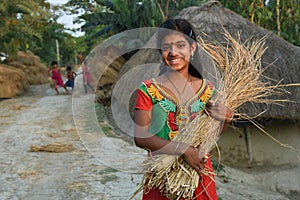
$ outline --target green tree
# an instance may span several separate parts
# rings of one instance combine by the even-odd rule
[[[207,1],[205,0],[154,0],[96,0],[92,1],[70,0],[66,5],[74,13],[80,10],[84,13],[78,17],[78,21],[84,21],[84,24],[81,29],[85,32],[84,40],[87,47],[84,52],[88,53],[91,48],[107,37],[121,32],[127,30],[142,27],[157,27],[161,22],[167,18],[172,17],[179,13],[184,8],[191,6],[199,5]]]
[[[78,18],[86,21],[82,28],[88,35],[91,33],[95,33],[95,28],[98,36],[100,35],[107,34],[112,35],[130,29],[142,27],[152,27],[157,25],[167,18],[175,16],[180,11],[184,8],[191,6],[199,5],[207,1],[205,0],[184,0],[180,1],[176,0],[128,0],[98,0],[86,2],[87,1],[71,0],[65,5],[77,10],[84,10],[84,13]]]
[[[59,16],[58,7],[50,8],[50,4],[44,0],[29,0],[25,1],[21,0],[2,0],[0,7],[0,50],[8,54],[10,59],[14,59],[17,51],[25,51],[29,50],[41,57],[41,59],[47,63],[56,58],[56,51],[55,40],[58,39],[61,44],[62,59],[66,62],[73,57],[75,44],[74,43],[74,38],[63,31],[65,31],[64,25],[57,23],[57,20]]]

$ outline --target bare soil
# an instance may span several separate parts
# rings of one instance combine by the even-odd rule
[[[145,152],[120,137],[114,135],[113,128],[106,124],[107,129],[103,129],[105,133],[99,144],[99,157],[89,150],[80,136],[73,118],[72,101],[72,95],[62,94],[58,95],[46,85],[33,86],[23,95],[13,99],[0,100],[0,199],[7,200],[28,200],[41,199],[54,200],[65,199],[91,200],[98,199],[123,200],[130,199],[143,175],[133,168],[138,169],[138,163],[144,159]],[[263,178],[264,170],[260,174],[258,170],[245,170],[235,169],[225,166],[225,170],[216,179],[220,199],[227,200],[252,200],[283,200],[300,198],[295,194],[288,195],[276,192],[276,188],[270,188],[262,187],[257,177]],[[84,99],[88,95],[78,95],[75,97]],[[133,152],[122,157],[124,151]],[[33,147],[41,148],[33,152]],[[138,195],[132,199],[139,199],[141,195]],[[120,166],[130,166],[124,168]]]

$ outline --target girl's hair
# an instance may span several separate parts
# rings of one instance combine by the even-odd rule
[[[183,19],[175,19],[171,18],[162,23],[159,27],[159,29],[157,35],[157,40],[158,48],[161,52],[161,45],[162,41],[166,35],[172,34],[174,32],[171,30],[177,31],[183,34],[191,46],[192,42],[197,42],[196,39],[197,38],[196,33],[193,27],[187,20]],[[190,60],[188,70],[191,75],[201,79],[203,78],[201,74],[202,70],[202,67],[200,63],[200,57],[198,51],[198,45],[196,45],[196,47],[193,58],[192,62],[192,64]],[[164,30],[168,29],[172,31]]]
[[[52,61],[51,64],[51,66],[58,65],[58,62],[56,61]]]
[[[66,70],[69,71],[73,70],[72,69],[72,67],[71,66],[67,66]]]

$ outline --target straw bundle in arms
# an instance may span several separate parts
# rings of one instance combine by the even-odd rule
[[[272,86],[266,82],[262,82],[260,78],[263,72],[261,68],[261,58],[266,49],[264,46],[264,39],[257,41],[247,41],[242,44],[239,39],[235,40],[229,33],[225,31],[224,36],[229,45],[226,46],[207,44],[202,40],[199,41],[201,46],[209,53],[212,59],[221,72],[222,76],[218,86],[217,95],[217,99],[221,101],[237,115],[242,118],[251,119],[248,116],[237,113],[237,109],[243,104],[247,102],[266,103],[270,103],[273,101],[265,98],[275,93],[277,86]],[[139,190],[142,190],[143,185],[146,181],[147,189],[158,188],[163,195],[173,200],[184,198],[185,199],[193,199],[194,192],[198,185],[199,181],[199,176],[195,170],[179,156],[175,155],[167,155],[163,154],[150,157],[142,163],[142,168],[145,174],[144,179]],[[220,131],[222,127],[222,122],[218,121],[203,113],[200,114],[182,130],[174,139],[174,141],[189,144],[199,149],[203,157],[214,147],[219,137]],[[210,177],[210,172],[204,169],[202,172]]]

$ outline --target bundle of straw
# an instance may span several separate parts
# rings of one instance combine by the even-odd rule
[[[247,102],[264,103],[272,103],[276,101],[265,98],[277,92],[278,85],[273,86],[266,82],[262,82],[261,78],[263,71],[261,67],[261,58],[266,49],[264,46],[265,37],[257,41],[253,41],[249,40],[244,43],[240,43],[240,34],[238,34],[238,40],[235,39],[225,30],[224,37],[228,43],[227,46],[219,45],[207,44],[202,40],[199,41],[202,48],[206,50],[213,60],[221,72],[222,76],[218,88],[218,99],[223,101],[228,108],[229,108],[241,118],[252,119],[246,115],[237,113],[238,108],[243,104]],[[150,157],[142,163],[142,168],[145,174],[144,178],[138,191],[142,191],[145,181],[147,189],[158,188],[162,194],[172,200],[184,198],[185,199],[193,199],[194,191],[198,186],[199,180],[199,176],[195,170],[179,156],[173,155],[167,155],[163,154]],[[200,114],[179,133],[174,139],[174,141],[186,143],[198,148],[203,157],[208,152],[214,147],[219,137],[220,130],[222,127],[222,123],[204,114]],[[203,173],[210,176],[210,172],[204,169]]]

